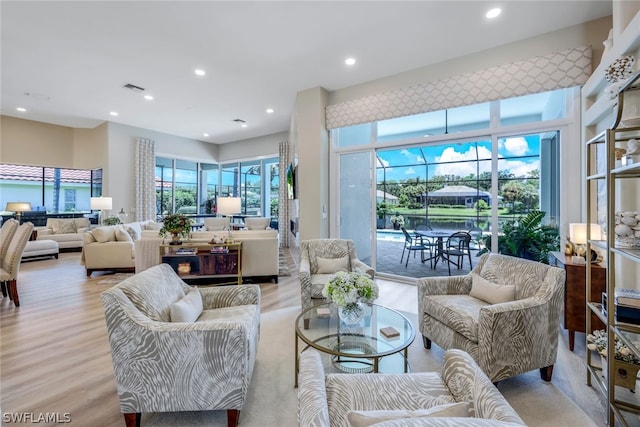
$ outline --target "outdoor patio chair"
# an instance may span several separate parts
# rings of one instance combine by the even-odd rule
[[[464,258],[468,256],[469,264],[469,268],[473,269],[470,251],[470,247],[471,235],[467,232],[459,231],[452,234],[447,240],[446,244],[442,250],[441,255],[442,259],[447,262],[449,277],[451,274],[451,264],[455,265],[457,269],[463,268]]]
[[[431,250],[434,246],[428,242],[425,243],[425,239],[421,236],[411,235],[404,227],[400,227],[405,237],[405,241],[402,254],[400,263],[402,263],[404,258],[405,250],[407,253],[407,257],[405,263],[405,269],[408,265],[408,261],[412,251],[415,259],[416,252],[420,252],[421,256],[420,259],[423,263],[425,259],[424,255],[424,251],[429,251],[429,258],[431,258]]]

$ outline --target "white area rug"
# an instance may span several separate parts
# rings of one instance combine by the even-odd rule
[[[261,336],[253,378],[245,405],[240,415],[239,425],[243,427],[290,427],[297,426],[297,391],[294,387],[294,322],[299,312],[299,308],[289,308],[262,314]],[[529,373],[500,382],[499,389],[529,427],[564,426],[597,427],[594,423],[567,397],[551,383],[540,380],[538,369]],[[204,412],[166,413],[160,414],[143,414],[142,425],[155,427],[226,426],[226,411],[210,411]],[[442,364],[442,351],[435,346],[429,352],[423,348],[421,336],[417,333],[416,339],[409,349],[409,358],[413,371],[439,371]],[[407,317],[415,323],[417,317],[408,313]]]

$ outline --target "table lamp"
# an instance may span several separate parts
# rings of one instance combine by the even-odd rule
[[[101,226],[103,224],[104,216],[105,211],[112,209],[112,197],[91,197],[90,202],[90,206],[91,210],[99,210],[99,215],[98,222]]]
[[[574,255],[582,257],[586,257],[586,250],[585,246],[587,242],[587,223],[570,223],[569,228],[570,240],[575,244]],[[600,224],[590,224],[590,240],[602,240],[602,230]],[[595,251],[591,252],[595,254]]]
[[[220,214],[225,215],[230,217],[229,232],[228,240],[232,243],[231,224],[233,220],[233,214],[241,213],[241,198],[237,197],[219,197],[217,201],[217,213]]]
[[[20,223],[21,221],[22,213],[26,211],[31,211],[32,209],[30,202],[7,202],[5,210],[11,212],[15,212],[16,218]]]

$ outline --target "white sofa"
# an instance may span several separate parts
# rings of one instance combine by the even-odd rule
[[[37,235],[36,240],[52,240],[57,242],[59,249],[78,249],[82,248],[84,243],[83,234],[90,229],[90,219],[84,218],[48,218],[45,227],[40,227],[36,228]]]
[[[84,243],[81,263],[85,266],[88,277],[96,270],[135,272],[135,253],[134,242],[142,238],[144,232],[149,232],[153,235],[157,236],[160,225],[151,220],[131,223],[97,227],[84,233],[83,237]]]
[[[267,277],[277,283],[279,268],[279,242],[277,230],[239,230],[230,232],[235,241],[242,241],[242,278],[255,277]],[[136,265],[136,273],[155,265],[161,263],[159,249],[162,239],[158,237],[157,231],[142,231],[142,238],[135,245],[136,253],[135,257],[138,261]],[[195,231],[191,233],[190,241],[207,242],[215,238],[223,238],[228,237],[229,231],[222,230],[218,231]]]

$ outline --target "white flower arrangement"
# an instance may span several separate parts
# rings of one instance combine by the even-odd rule
[[[378,285],[367,275],[360,271],[351,272],[339,271],[328,282],[323,289],[322,295],[333,302],[340,307],[344,307],[351,304],[361,301],[373,302],[378,296],[379,292]]]
[[[603,357],[607,357],[607,333],[603,330],[596,330],[591,334],[587,334],[587,347],[589,350],[596,351]],[[628,363],[636,364],[640,364],[640,360],[624,343],[617,339],[615,340],[615,359]]]

